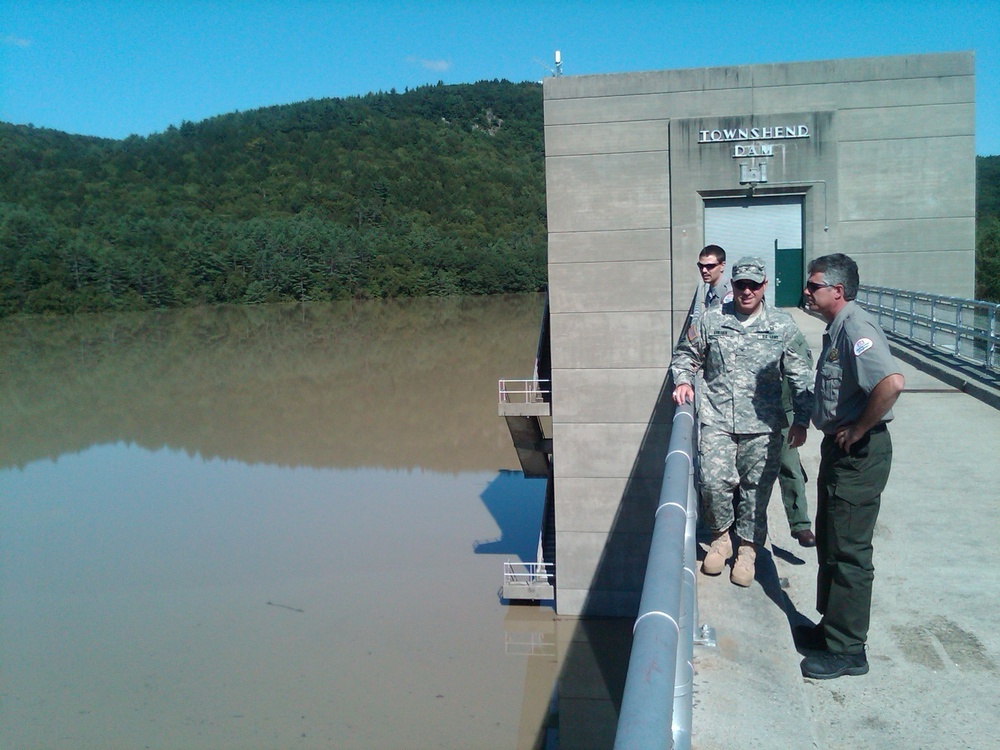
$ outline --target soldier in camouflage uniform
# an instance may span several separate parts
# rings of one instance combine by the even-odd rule
[[[804,444],[813,402],[811,356],[801,333],[789,315],[762,303],[767,284],[763,259],[748,256],[735,263],[732,275],[733,301],[706,311],[699,321],[697,335],[679,343],[670,366],[675,385],[673,400],[679,404],[693,401],[693,386],[698,370],[703,373],[704,392],[699,399],[699,455],[702,485],[702,516],[713,537],[701,571],[712,576],[721,573],[733,552],[730,529],[735,531],[739,545],[730,578],[735,585],[748,586],[754,579],[756,548],[766,540],[766,507],[778,470],[783,427],[788,427],[788,443],[794,447]],[[793,424],[789,427],[781,399],[782,379],[788,379],[792,398]]]

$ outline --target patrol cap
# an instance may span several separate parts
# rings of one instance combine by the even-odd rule
[[[739,259],[733,267],[731,275],[732,281],[747,280],[759,283],[765,282],[765,264],[763,259],[753,256],[746,256]]]

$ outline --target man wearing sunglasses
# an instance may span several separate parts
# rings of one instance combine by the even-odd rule
[[[824,434],[817,485],[818,500],[816,526],[818,563],[816,608],[823,616],[817,627],[796,627],[794,633],[798,647],[817,651],[801,661],[801,671],[806,678],[826,679],[869,672],[865,649],[869,625],[874,574],[872,542],[882,494],[888,480],[893,449],[886,425],[892,418],[892,408],[904,386],[904,378],[891,354],[884,332],[875,320],[854,301],[859,285],[858,265],[847,255],[834,254],[812,260],[805,292],[807,304],[828,322],[816,375],[814,423]]]
[[[697,287],[689,309],[688,317],[682,330],[689,339],[696,334],[698,321],[706,309],[719,306],[733,299],[730,284],[723,277],[726,265],[726,252],[721,246],[710,244],[701,250],[697,265],[702,282]]]
[[[734,531],[739,546],[729,579],[736,585],[747,587],[754,581],[757,546],[765,543],[767,530],[766,509],[779,464],[783,428],[788,427],[788,443],[794,447],[804,444],[813,403],[811,356],[802,333],[788,314],[764,304],[767,282],[763,259],[745,256],[732,267],[733,301],[706,310],[698,321],[694,335],[681,339],[670,366],[675,386],[673,397],[677,404],[692,402],[697,373],[703,373],[703,385],[698,404],[699,434],[699,462],[702,491],[702,518],[713,536],[701,570],[710,576],[721,573],[733,552],[731,535]],[[794,423],[789,427],[781,397],[783,379],[789,380]]]

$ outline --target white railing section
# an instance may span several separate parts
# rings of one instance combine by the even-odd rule
[[[538,562],[520,562],[504,561],[504,577],[502,593],[504,599],[519,601],[536,601],[555,599],[554,578],[554,563]]]
[[[499,379],[499,403],[517,403],[521,404],[532,403],[538,403],[550,401],[551,395],[551,385],[549,380],[531,379]]]
[[[542,655],[555,656],[557,652],[554,636],[536,632],[513,632],[505,631],[505,654],[516,656],[537,656]]]
[[[524,586],[526,587],[541,584],[547,584],[552,582],[554,566],[552,563],[530,562],[520,562],[504,561],[504,585]]]
[[[943,352],[975,365],[981,365],[994,372],[1000,371],[1000,304],[889,288],[861,285],[856,300],[877,317],[879,324],[888,332]]]

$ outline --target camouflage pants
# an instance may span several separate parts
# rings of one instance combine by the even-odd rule
[[[779,469],[782,437],[781,432],[743,435],[728,433],[702,424],[699,439],[699,464],[701,483],[701,516],[708,529],[715,532],[733,527],[738,539],[763,545],[767,535],[767,505]]]

